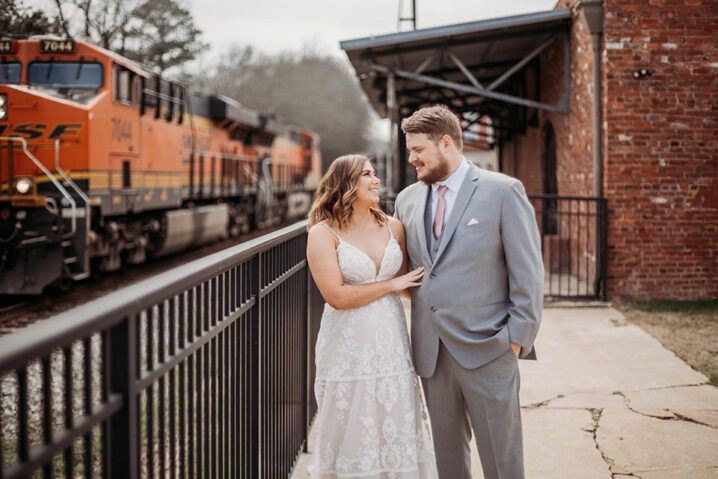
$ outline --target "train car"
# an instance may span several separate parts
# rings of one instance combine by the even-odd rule
[[[124,57],[85,42],[59,38],[33,37],[23,40],[0,40],[0,294],[40,294],[47,285],[67,286],[90,275],[93,270],[110,271],[145,261],[147,257],[164,255],[305,215],[320,174],[319,137],[310,130],[287,125],[224,97],[192,94],[184,85],[162,77]]]

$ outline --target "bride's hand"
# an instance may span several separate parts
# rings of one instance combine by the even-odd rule
[[[413,287],[419,286],[422,284],[418,281],[423,277],[424,271],[424,267],[420,267],[410,272],[392,279],[391,281],[392,291],[398,292],[408,288]]]

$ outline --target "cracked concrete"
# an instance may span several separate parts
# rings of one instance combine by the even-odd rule
[[[612,461],[611,472],[618,473],[632,473],[644,479],[673,478],[715,478],[718,446],[718,434],[716,430],[691,422],[660,419],[635,413],[626,408],[604,410],[597,432],[597,442],[603,454]]]
[[[612,308],[585,309],[545,309],[542,327],[536,342],[539,361],[521,361],[522,384],[521,397],[524,416],[528,413],[546,415],[555,421],[553,426],[568,435],[575,426],[565,419],[579,409],[593,415],[592,445],[577,440],[563,449],[557,442],[549,447],[560,448],[564,458],[577,455],[585,458],[578,469],[567,468],[564,461],[555,463],[557,467],[547,473],[531,463],[533,435],[543,431],[533,431],[525,418],[527,478],[594,477],[618,478],[635,477],[644,479],[705,478],[718,478],[718,389],[706,383],[707,378],[689,367],[652,337],[639,328],[627,323],[621,314]],[[601,459],[603,469],[589,465],[596,455]],[[541,441],[548,442],[549,437],[541,436]]]
[[[562,307],[545,309],[543,323],[536,342],[538,361],[520,361],[522,418],[527,479],[603,478],[610,479],[640,478],[647,479],[718,478],[718,389],[708,383],[706,377],[692,369],[640,328],[626,322],[621,313],[611,308]],[[476,449],[472,442],[472,472],[475,479],[483,478]],[[294,478],[305,478],[309,455],[304,455],[295,469]],[[313,435],[308,443],[311,451]]]
[[[711,385],[695,385],[657,390],[631,391],[625,393],[626,404],[632,411],[652,417],[690,421],[714,428],[718,428],[718,388]]]

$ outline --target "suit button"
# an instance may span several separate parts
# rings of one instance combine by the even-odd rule
[[[435,306],[431,306],[430,310],[433,312],[436,312],[437,308]]]
[[[430,273],[430,278],[436,278],[436,274],[434,273]]]

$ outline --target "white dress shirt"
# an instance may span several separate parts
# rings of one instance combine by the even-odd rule
[[[449,218],[459,190],[470,167],[468,162],[463,156],[461,163],[457,169],[444,181],[433,183],[431,186],[432,190],[431,197],[431,209],[432,213],[431,218],[433,224],[435,214],[438,201],[438,190],[439,186],[443,185],[447,186],[444,196],[446,205],[444,212],[444,226]]]

